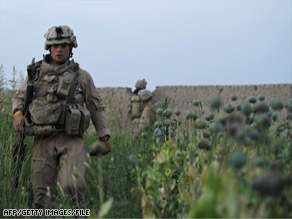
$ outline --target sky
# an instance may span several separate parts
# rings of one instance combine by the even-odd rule
[[[0,62],[4,67],[7,79],[11,76],[13,66],[25,75],[27,65],[31,63],[32,58],[39,60],[49,52],[44,49],[44,34],[51,26],[69,25],[73,30],[77,38],[78,48],[73,50],[73,58],[81,67],[90,73],[97,87],[129,87],[133,89],[137,80],[145,78],[148,83],[147,88],[153,91],[158,86],[191,85],[242,85],[292,83],[292,0],[56,0],[0,0]]]

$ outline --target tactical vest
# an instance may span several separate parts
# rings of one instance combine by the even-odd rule
[[[28,135],[50,135],[54,133],[65,131],[68,135],[82,135],[89,126],[90,118],[90,113],[84,106],[84,98],[80,98],[82,92],[80,87],[77,82],[77,78],[79,73],[79,65],[73,61],[68,61],[62,65],[55,66],[43,61],[38,64],[35,79],[33,83],[33,97],[28,110],[30,115],[30,119],[33,125],[25,129]]]
[[[141,116],[142,110],[142,105],[139,95],[135,94],[131,97],[131,109],[132,119],[139,118]]]

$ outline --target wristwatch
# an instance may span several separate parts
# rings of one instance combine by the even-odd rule
[[[106,135],[102,137],[99,137],[99,140],[102,141],[109,141],[110,137],[109,135]]]

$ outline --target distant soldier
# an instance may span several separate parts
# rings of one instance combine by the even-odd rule
[[[134,90],[133,95],[131,98],[131,118],[133,119],[140,118],[142,111],[142,105],[140,97],[138,94],[138,92],[146,88],[147,83],[145,79],[141,79],[143,80],[138,80],[135,85],[136,89]]]
[[[145,79],[141,79],[143,80],[138,80],[135,85],[136,89],[134,90],[133,95],[131,98],[131,113],[132,123],[133,137],[137,137],[145,127],[149,125],[152,120],[153,116],[152,115],[152,95],[151,91],[147,90],[146,91],[146,87],[147,83]]]

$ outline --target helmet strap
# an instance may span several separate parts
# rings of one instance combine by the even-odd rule
[[[73,56],[73,51],[72,53],[73,49],[72,45],[70,45],[70,53],[69,58],[72,58]]]

